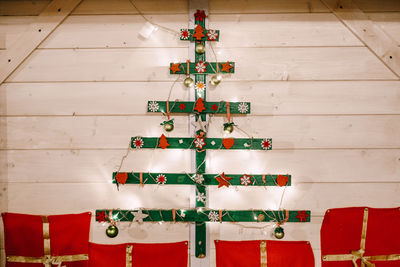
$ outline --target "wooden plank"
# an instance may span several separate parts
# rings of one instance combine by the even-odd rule
[[[224,79],[241,80],[362,80],[398,79],[395,75],[382,64],[366,47],[319,47],[317,48],[258,48],[216,49],[219,62],[230,61],[241,62],[235,74],[230,77],[226,76]],[[169,75],[168,67],[170,62],[177,62],[184,61],[187,57],[187,50],[182,48],[137,48],[139,49],[63,50],[54,49],[48,50],[38,50],[11,75],[7,82],[52,81],[150,81],[175,80],[177,76]]]
[[[6,38],[5,34],[0,32],[0,50],[6,49]]]
[[[32,183],[10,183],[9,188],[9,209],[15,212],[39,214],[52,214],[75,213],[83,211],[93,211],[99,207],[112,209],[116,208],[125,209],[151,208],[155,206],[159,209],[189,209],[190,186],[170,186],[144,187],[136,186],[122,188],[118,191],[110,184],[89,184],[85,185],[73,183],[48,183],[44,184]],[[314,216],[322,216],[327,208],[352,206],[395,207],[400,205],[400,183],[392,183],[382,184],[378,187],[374,184],[320,184],[299,184],[286,188],[285,196],[281,207],[288,209],[309,209],[313,211]],[[225,188],[209,187],[209,209],[250,209],[276,209],[279,205],[283,189],[274,187],[267,190],[261,187],[249,188],[241,187],[238,191],[232,188]],[[74,192],[71,194],[65,192]]]
[[[207,96],[210,101],[247,101],[251,103],[251,115],[332,114],[400,114],[400,81],[343,81],[271,82],[258,81],[242,82],[225,80],[218,86],[218,90],[209,90]],[[73,115],[126,115],[131,114],[142,115],[146,114],[146,103],[151,98],[155,100],[166,100],[173,82],[109,82],[73,82],[71,83],[5,83],[0,86],[0,98],[5,101],[0,107],[0,116]],[[179,82],[174,88],[170,97],[171,101],[189,99],[189,91]],[[94,94],[97,101],[92,101]],[[136,99],[133,105],[131,99]]]
[[[353,33],[364,42],[383,63],[400,78],[400,48],[394,40],[372,21],[368,19],[367,15],[357,7],[353,0],[325,0],[321,2],[325,2],[328,6],[345,25],[350,28]]]
[[[374,116],[367,115],[363,116],[257,116],[235,117],[234,122],[242,129],[253,134],[256,139],[267,135],[274,140],[274,149],[291,149],[356,148],[400,148],[400,140],[397,136],[400,129],[400,115],[394,115]],[[104,117],[11,117],[5,118],[0,126],[2,127],[7,123],[8,141],[4,138],[0,140],[0,148],[5,149],[92,149],[103,148],[112,149],[119,148],[126,149],[131,135],[149,137],[160,136],[163,132],[160,125],[163,119],[157,116],[106,116]],[[170,133],[170,137],[187,137],[188,117],[175,117],[175,130]],[[223,124],[226,118],[220,117],[214,117],[208,132],[208,137],[223,136]],[[246,137],[238,130],[232,133],[230,137]]]
[[[400,11],[400,2],[396,0],[366,0],[368,1],[362,0],[354,0],[354,1],[360,8],[362,10],[365,12],[383,12],[388,11],[386,12]]]
[[[397,41],[397,44],[400,45],[400,12],[383,12],[379,13],[367,13],[368,18],[373,21],[383,29],[386,33],[390,35],[390,37]]]
[[[307,13],[312,12],[330,12],[320,1],[314,0],[297,0],[286,0],[277,2],[272,0],[255,0],[251,1],[233,0],[210,0],[209,5],[210,14],[223,13],[266,13],[292,13],[303,12]]]
[[[0,3],[0,16],[33,16],[38,15],[48,6],[51,1],[52,0],[33,0],[35,1],[29,0],[1,0]]]
[[[32,16],[0,16],[0,35],[3,34],[5,35],[5,44],[6,48],[7,48],[11,47],[16,40],[24,33],[32,22],[35,21],[36,17]]]
[[[133,7],[129,0],[115,0],[111,1],[107,0],[84,0],[84,2],[72,13],[76,15],[79,14],[99,15],[102,14],[138,14],[137,10]],[[142,13],[147,14],[187,14],[188,10],[188,1],[184,0],[174,0],[168,1],[168,5],[162,0],[135,0],[134,2],[136,6]]]
[[[188,43],[179,40],[178,34],[174,35],[161,29],[155,30],[148,39],[143,38],[139,33],[146,22],[141,16],[137,15],[126,16],[124,15],[101,15],[91,16],[71,16],[67,18],[65,22],[56,29],[54,33],[41,44],[40,48],[99,48],[122,47],[188,47]],[[187,13],[180,15],[152,15],[150,19],[154,22],[174,30],[178,33],[179,29],[187,25],[188,17]]]
[[[210,28],[220,29],[221,35],[220,41],[213,44],[216,47],[256,47],[319,46],[362,46],[363,44],[346,29],[336,18],[333,14],[321,13],[312,13],[308,14],[244,14],[210,15],[209,24]]]
[[[353,183],[376,182],[397,182],[400,174],[400,149],[388,149],[348,150],[344,149],[322,150],[317,150],[272,150],[267,153],[248,152],[232,153],[228,151],[209,151],[208,156],[207,171],[215,173],[227,172],[248,174],[257,173],[291,173],[294,181],[298,183],[311,182]],[[118,169],[122,157],[126,151],[122,150],[15,150],[3,151],[4,162],[0,171],[0,181],[18,182],[57,183],[71,182],[76,183],[110,183],[111,174]],[[191,169],[190,161],[186,160],[191,152],[180,150],[155,151],[149,150],[132,150],[122,166],[121,171],[166,172],[190,173]],[[304,159],[314,164],[304,164]],[[166,162],[165,158],[171,159]]]
[[[0,84],[29,56],[32,52],[71,12],[82,0],[70,0],[66,1],[58,0],[54,0],[45,8],[37,18],[35,22],[30,25],[29,30],[24,33],[14,44],[14,45],[6,50],[0,57],[0,69],[2,70],[0,73]]]

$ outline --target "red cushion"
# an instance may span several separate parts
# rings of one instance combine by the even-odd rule
[[[326,212],[321,229],[321,255],[344,254],[349,254],[360,249],[362,226],[365,206],[349,208],[331,209]],[[400,254],[400,212],[399,208],[382,209],[368,208],[368,217],[366,243],[365,256],[374,256],[394,254]],[[352,267],[353,265],[351,261],[322,261],[322,267]],[[376,267],[400,266],[400,261],[375,261]]]
[[[2,213],[4,226],[5,250],[7,256],[21,256],[40,257],[44,256],[43,225],[41,216],[33,215],[10,213]],[[55,256],[83,254],[88,254],[88,245],[90,225],[91,213],[86,212],[81,214],[59,215],[48,216],[50,234],[51,254]],[[7,267],[22,267],[39,266],[43,267],[43,264],[21,263],[16,263],[8,262]],[[87,261],[78,261],[76,262],[67,262],[62,264],[66,266],[77,267],[87,267]]]
[[[305,241],[267,241],[267,267],[314,267],[315,265],[313,252],[310,243]],[[261,240],[253,241],[227,241],[215,240],[216,252],[216,267],[259,267],[261,263],[260,244]]]
[[[150,244],[130,243],[128,244],[133,246],[132,253],[132,267],[158,267],[162,266],[175,267],[187,267],[188,261],[188,242],[182,241],[184,242],[170,243],[158,243]],[[126,267],[126,248],[127,244],[109,245],[90,243],[89,248],[89,267]]]

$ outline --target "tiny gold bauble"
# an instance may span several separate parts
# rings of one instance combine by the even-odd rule
[[[210,80],[210,83],[213,85],[218,85],[222,80],[222,75],[220,74],[215,74],[217,75],[213,75]]]
[[[274,231],[274,234],[275,238],[280,239],[282,239],[283,238],[285,234],[284,235],[284,231],[282,227],[276,227]]]
[[[184,85],[189,88],[190,86],[191,88],[194,84],[194,82],[192,78],[188,77],[186,77],[184,81]]]
[[[117,236],[119,231],[117,227],[114,225],[110,225],[106,230],[106,235],[111,238],[113,238]]]
[[[205,53],[205,49],[206,49],[204,44],[200,43],[196,45],[195,49],[196,53],[201,54]]]
[[[205,258],[205,255],[204,254],[200,254],[199,253],[198,258]]]
[[[165,123],[164,126],[165,131],[170,132],[174,129],[174,125],[170,123]]]
[[[229,133],[229,134],[233,132],[234,129],[233,125],[227,125],[225,126],[224,127],[224,131],[225,133]]]

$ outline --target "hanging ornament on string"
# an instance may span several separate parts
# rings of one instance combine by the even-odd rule
[[[228,122],[223,124],[223,129],[225,133],[229,134],[233,132],[235,124],[231,121],[230,102],[226,102],[226,110],[227,118]]]
[[[202,43],[197,43],[195,49],[196,53],[199,54],[204,54],[206,50],[206,48],[204,44]]]
[[[284,233],[284,229],[278,224],[276,228],[274,230],[274,237],[278,239],[282,239],[283,238],[285,234]]]
[[[211,75],[210,83],[211,85],[215,86],[219,84],[222,80],[222,75],[219,73],[216,74],[212,76]]]
[[[170,119],[170,120],[165,121],[159,124],[162,125],[163,125],[164,129],[166,132],[170,132],[173,131],[174,127],[174,119]]]
[[[186,69],[186,73],[187,77],[184,79],[184,83],[185,87],[189,88],[194,86],[194,81],[190,76],[190,62],[191,61],[187,60]]]

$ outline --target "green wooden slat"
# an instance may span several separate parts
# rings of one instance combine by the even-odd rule
[[[194,33],[195,32],[194,29],[181,29],[181,31],[186,30],[188,30],[189,34],[189,38],[188,39],[184,39],[181,35],[180,40],[189,41],[198,41],[197,39],[192,37],[192,36]],[[203,41],[208,41],[207,34],[209,30],[208,29],[204,29],[204,26],[203,28],[203,33],[205,36],[206,37],[202,37],[200,41],[205,42]],[[220,31],[218,30],[216,30],[217,34],[218,35],[216,39],[209,42],[217,42],[219,41]]]
[[[169,113],[199,113],[194,110],[195,104],[197,102],[189,101],[169,101]],[[214,102],[208,102],[204,101],[205,110],[200,113],[223,114],[227,113],[226,105],[226,101]],[[251,102],[229,102],[230,110],[230,114],[250,114],[251,106]],[[167,101],[148,101],[147,112],[151,112],[166,113],[167,111]],[[247,106],[247,112],[242,109],[242,112],[239,111],[239,104],[243,109],[246,104]],[[155,109],[156,106],[159,109]]]
[[[222,210],[222,222],[276,222],[285,220],[285,211],[269,210]],[[175,222],[210,222],[209,215],[211,212],[219,214],[219,210],[203,209],[199,209],[181,210],[177,208]],[[142,209],[142,214],[147,214],[150,215],[142,220],[145,222],[173,222],[173,210],[149,209]],[[311,211],[307,210],[288,210],[289,217],[287,222],[309,222],[311,215]],[[112,210],[112,213],[114,221],[133,221],[134,217],[131,212],[136,212],[139,210]],[[109,214],[110,210],[105,209],[103,210],[96,210],[96,220],[99,221],[99,213]],[[305,214],[303,221],[300,220],[299,215]],[[105,221],[110,222],[108,215]],[[258,216],[261,214],[264,215],[262,219]],[[183,211],[184,217],[180,216]],[[218,220],[219,222],[219,215]]]
[[[198,257],[202,258],[205,257],[206,253],[206,244],[207,246],[206,239],[206,224],[203,222],[199,222],[201,223],[196,223],[195,232],[195,248],[196,246],[195,252],[195,256]]]
[[[164,175],[167,179],[166,185],[198,185],[195,181],[196,174],[192,173],[188,174],[184,173],[142,173],[143,177],[143,184],[157,184],[157,175]],[[288,183],[284,186],[291,186],[291,175],[287,174],[265,174],[265,185],[262,179],[263,175],[259,174],[246,174],[251,177],[252,183],[247,186],[278,186],[277,181],[278,175],[288,177]],[[200,189],[202,187],[219,184],[215,177],[219,176],[219,174],[202,174],[204,181],[203,183],[199,185]],[[119,172],[127,174],[127,179],[126,184],[140,184],[140,173],[136,172]],[[224,174],[228,177],[233,177],[229,181],[230,185],[235,186],[242,186],[240,179],[244,174]],[[113,183],[116,183],[115,178],[117,172],[113,172]]]
[[[239,150],[264,150],[261,144],[266,139],[271,145],[267,150],[272,150],[272,144],[272,139],[268,138],[267,139],[257,138],[252,139],[248,138],[234,138],[234,145],[229,149]],[[167,137],[167,141],[170,145],[166,149],[196,149],[194,142],[195,138],[191,138],[183,137],[182,138],[176,137]],[[136,138],[141,138],[144,143],[142,148],[158,148],[159,141],[159,137],[131,137],[131,147],[135,149],[134,142]],[[226,149],[222,144],[224,139],[220,138],[205,138],[206,145],[202,149]]]
[[[216,68],[216,64],[218,63],[212,62],[206,62],[207,66],[206,71],[202,73],[198,73],[195,69],[196,65],[196,63],[192,62],[189,63],[189,68],[190,74],[215,74],[217,69]],[[186,61],[185,63],[179,63],[180,65],[179,64],[180,71],[176,71],[175,73],[171,70],[170,69],[170,74],[183,74],[187,74],[187,69],[186,71],[187,65]],[[233,68],[230,69],[229,73],[233,73],[234,73],[235,69],[235,63],[230,61],[229,62],[230,64]],[[224,71],[222,71],[222,63],[227,63],[225,62],[220,62],[219,65],[219,72],[222,73],[228,73],[228,72]],[[171,68],[172,64],[172,62],[170,65]],[[211,67],[210,65],[211,63]]]

